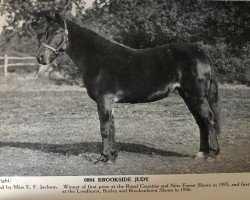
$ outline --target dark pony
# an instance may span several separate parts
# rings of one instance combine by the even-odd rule
[[[200,148],[195,157],[205,158],[208,156],[216,156],[219,152],[219,146],[217,138],[219,131],[218,89],[215,72],[209,58],[203,50],[194,45],[186,44],[170,44],[153,48],[143,49],[133,49],[118,43],[111,41],[84,27],[82,27],[68,20],[64,20],[60,15],[56,14],[53,18],[47,17],[48,25],[37,56],[39,63],[44,64],[49,64],[55,59],[60,51],[66,51],[81,71],[83,80],[89,97],[97,103],[99,117],[103,151],[98,161],[106,162],[110,160],[114,161],[117,156],[115,137],[115,131],[113,111],[112,107],[114,103],[143,103],[155,101],[165,98],[176,89],[185,102],[196,121],[200,130]]]

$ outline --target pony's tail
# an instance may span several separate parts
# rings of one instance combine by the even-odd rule
[[[218,136],[220,133],[220,119],[219,114],[220,116],[219,99],[218,84],[216,79],[216,75],[215,74],[214,69],[212,69],[209,91],[208,92],[208,101],[211,109],[214,115],[214,123],[215,121],[214,127],[217,134]]]

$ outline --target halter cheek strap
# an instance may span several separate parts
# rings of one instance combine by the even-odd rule
[[[64,35],[62,43],[56,48],[50,46],[50,45],[43,43],[40,45],[43,46],[51,50],[56,54],[60,53],[59,52],[62,48],[65,42],[67,45],[68,39],[68,31],[66,22],[64,19]]]

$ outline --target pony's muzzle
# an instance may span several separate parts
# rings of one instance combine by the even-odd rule
[[[45,65],[48,63],[46,63],[43,55],[41,54],[36,57],[39,64]]]

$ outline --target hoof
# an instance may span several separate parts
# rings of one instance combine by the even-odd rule
[[[212,157],[216,157],[219,153],[220,150],[219,149],[215,150],[216,149],[210,149],[209,152],[209,156]]]
[[[210,148],[209,153],[207,156],[207,159],[205,159],[209,162],[212,162],[216,160],[217,155],[219,154],[219,150],[215,150],[211,149]]]
[[[198,152],[194,157],[195,160],[205,160],[207,158],[207,154],[206,154],[203,152]]]
[[[115,163],[116,160],[118,156],[118,152],[116,150],[111,152],[111,157],[110,158],[111,162]]]
[[[100,159],[96,159],[98,160],[93,164],[97,164],[98,162],[102,162],[106,164],[110,159],[110,156],[109,155],[101,154],[102,155],[98,158]]]
[[[106,164],[113,163],[115,162],[118,155],[117,151],[116,150],[112,152],[110,153],[112,154],[106,154],[108,155],[104,154],[101,154],[100,158],[96,160],[98,161],[95,162],[96,165],[98,162],[102,162]]]

